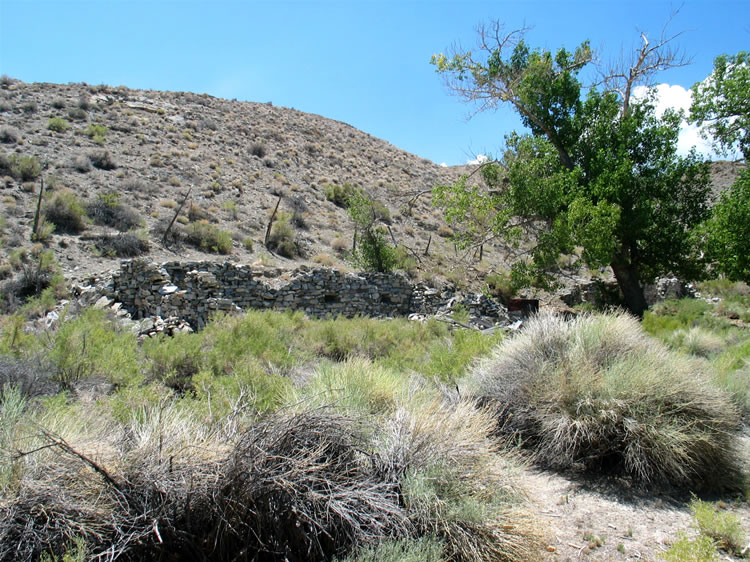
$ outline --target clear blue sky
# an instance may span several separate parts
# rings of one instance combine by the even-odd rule
[[[269,1],[88,0],[0,0],[0,73],[29,82],[83,82],[135,88],[188,91],[285,106],[343,121],[408,151],[440,163],[463,164],[471,155],[498,151],[505,133],[519,126],[510,110],[467,118],[472,109],[448,95],[429,61],[431,55],[459,42],[466,48],[474,46],[476,24],[498,18],[510,27],[534,26],[527,38],[532,46],[572,48],[587,38],[605,59],[637,44],[640,30],[655,38],[679,2],[628,0],[497,0],[493,2],[423,0]],[[714,56],[750,49],[750,0],[685,0],[669,30],[684,33],[677,43],[694,59],[693,65],[665,73],[659,81],[687,88],[710,73]]]

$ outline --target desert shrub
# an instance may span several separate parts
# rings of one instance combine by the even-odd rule
[[[86,229],[87,217],[84,207],[75,194],[69,191],[62,191],[57,193],[49,200],[45,204],[43,208],[43,212],[47,220],[53,224],[58,232],[76,234]]]
[[[331,184],[325,186],[325,193],[327,200],[332,202],[339,207],[346,208],[348,207],[352,196],[359,192],[359,190],[349,183],[344,183],[342,186]]]
[[[665,552],[661,554],[660,558],[669,562],[709,562],[718,561],[719,557],[712,540],[704,535],[700,535],[692,540],[684,532],[678,533],[678,539],[672,543],[669,549]]]
[[[4,295],[5,301],[2,306],[8,311],[13,311],[23,305],[22,311],[30,316],[45,313],[55,305],[58,298],[63,298],[66,292],[64,279],[60,272],[52,251],[39,251],[30,255],[24,252],[11,255],[11,260],[19,274],[5,283],[0,294]]]
[[[725,390],[730,396],[745,417],[750,419],[750,361],[745,360],[744,366],[733,370],[718,370],[715,376],[715,381],[719,387]],[[749,344],[744,347],[750,348]]]
[[[264,144],[260,143],[253,143],[250,150],[251,154],[261,159],[265,157],[266,153],[266,148]]]
[[[359,451],[368,448],[365,427],[360,420],[324,411],[275,416],[246,432],[236,448],[229,466],[224,495],[219,500],[226,521],[234,536],[228,533],[221,545],[222,549],[235,552],[248,547],[240,540],[244,537],[254,537],[261,552],[276,552],[289,559],[323,560],[335,555],[345,555],[353,546],[375,544],[384,536],[405,536],[408,532],[408,521],[400,504],[397,485],[378,478],[369,462],[365,462]]]
[[[68,116],[71,120],[76,121],[85,121],[88,116],[85,110],[78,107],[68,109]]]
[[[64,119],[60,117],[54,117],[49,119],[48,124],[48,129],[60,133],[65,132],[70,126],[68,122]]]
[[[248,236],[249,237],[244,237],[242,240],[242,244],[245,249],[250,252],[254,251],[253,250],[254,245],[253,240],[252,238]]]
[[[330,255],[324,253],[322,254],[318,254],[312,257],[312,261],[323,266],[328,267],[333,267],[336,262]]]
[[[461,401],[451,406],[434,399],[428,402],[416,401],[397,410],[386,422],[386,429],[377,441],[377,449],[380,453],[381,470],[400,481],[403,500],[416,535],[437,537],[444,545],[444,559],[461,561],[538,560],[541,544],[539,533],[530,518],[519,507],[519,495],[513,475],[514,463],[506,456],[499,455],[495,443],[488,437],[495,421],[488,412],[476,409],[472,403]]]
[[[690,487],[734,488],[741,485],[742,471],[736,448],[737,412],[727,395],[712,384],[704,363],[670,351],[644,334],[636,320],[626,315],[584,315],[570,322],[547,313],[533,318],[521,333],[499,346],[491,358],[478,365],[468,376],[466,391],[484,403],[498,408],[498,433],[519,437],[540,464],[559,469],[569,469],[579,465],[592,472],[620,472],[643,484],[662,483]]]
[[[33,101],[28,101],[30,102],[25,102],[21,104],[21,108],[23,112],[27,114],[31,114],[36,112],[38,108],[38,104],[37,103]]]
[[[20,136],[20,132],[15,128],[7,126],[0,128],[0,142],[5,143],[10,143],[12,144],[18,142]]]
[[[49,352],[49,359],[55,365],[58,375],[56,381],[68,389],[82,380],[99,377],[115,384],[123,384],[137,380],[140,373],[140,368],[136,346],[136,338],[132,333],[119,331],[115,325],[107,320],[104,310],[88,309],[78,316],[63,322],[55,334],[53,343]]]
[[[204,251],[220,254],[227,254],[231,253],[232,247],[232,241],[230,232],[221,230],[215,226],[204,221],[190,223],[185,229],[185,238],[186,242]]]
[[[41,172],[41,165],[38,159],[30,155],[21,155],[16,153],[8,155],[0,154],[0,174],[6,174],[17,180],[24,181],[32,181],[38,178]]]
[[[18,357],[7,355],[0,355],[0,389],[12,387],[17,389],[24,396],[37,396],[55,394],[59,391],[59,385],[56,381],[57,371],[54,365],[41,355],[37,354],[30,357]]]
[[[66,105],[66,103],[64,99],[60,98],[56,98],[51,102],[51,106],[56,109],[64,109]]]
[[[120,196],[115,192],[110,192],[106,193],[99,193],[96,198],[86,204],[86,214],[97,224],[110,226],[122,232],[133,229],[141,224],[141,219],[137,211],[133,208],[120,202]]]
[[[694,327],[687,330],[677,330],[668,337],[667,341],[670,346],[681,351],[694,355],[707,358],[718,354],[726,348],[728,344],[726,337],[711,331],[698,327]]]
[[[91,123],[87,128],[84,133],[95,142],[99,144],[103,143],[108,130],[106,126],[99,124],[95,124]]]
[[[90,157],[86,155],[77,155],[73,160],[71,164],[72,168],[79,172],[83,173],[87,173],[91,171],[92,167],[92,163]]]
[[[114,256],[124,258],[130,258],[139,256],[149,252],[150,247],[148,242],[143,235],[131,233],[122,233],[115,236],[110,236],[104,235],[96,237],[93,241],[94,245],[98,251],[107,256]]]
[[[415,539],[389,540],[373,546],[369,546],[341,560],[341,562],[444,562],[444,546],[441,541],[433,537],[423,537]]]
[[[94,167],[103,170],[107,171],[112,170],[117,168],[117,165],[108,151],[99,151],[93,152],[88,155],[90,160]]]
[[[297,245],[295,233],[294,229],[291,224],[291,214],[282,212],[277,215],[277,219],[274,221],[267,243],[268,249],[288,258],[293,258],[299,255],[299,249]]]
[[[36,421],[36,434],[23,443],[39,450],[25,457],[18,471],[13,493],[0,507],[0,560],[20,560],[61,559],[73,549],[86,554],[86,559],[113,557],[136,560],[159,559],[167,555],[188,558],[196,553],[189,537],[198,536],[220,522],[210,496],[218,492],[216,483],[226,448],[214,435],[206,431],[176,407],[163,405],[142,409],[124,424],[102,414],[102,408],[55,407]],[[158,539],[154,531],[155,525],[160,530]],[[38,508],[44,504],[43,514]]]

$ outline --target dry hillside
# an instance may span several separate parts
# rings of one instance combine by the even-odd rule
[[[30,240],[41,178],[45,184],[44,207],[50,210],[60,202],[59,195],[75,196],[89,216],[81,232],[58,227],[45,241],[69,279],[78,280],[90,274],[115,269],[122,257],[138,252],[131,240],[140,240],[142,254],[157,261],[179,259],[228,259],[243,263],[261,262],[287,269],[310,262],[347,268],[346,253],[352,244],[353,224],[343,206],[331,200],[332,186],[358,188],[386,207],[392,239],[404,249],[410,275],[429,281],[467,282],[477,289],[486,273],[508,269],[500,249],[485,247],[483,263],[462,268],[440,211],[432,207],[427,191],[438,182],[450,182],[467,170],[463,167],[444,168],[340,122],[269,104],[230,101],[199,94],[133,90],[123,87],[26,83],[3,77],[0,81],[0,192],[2,198],[0,264],[6,278],[10,273],[9,258],[12,251],[33,246]],[[267,222],[281,196],[279,211],[288,215],[296,255],[288,257],[268,252],[264,246]],[[226,257],[188,242],[190,229],[210,224],[232,238]],[[161,235],[189,191],[190,196],[170,233],[180,234],[179,240],[163,245]],[[718,189],[727,184],[736,172],[737,164],[719,163],[714,173]],[[35,158],[42,169],[28,172],[10,169],[29,156]],[[134,233],[118,256],[111,237],[121,236],[118,230]],[[120,205],[117,218],[101,216],[114,201]]]
[[[364,191],[387,207],[394,239],[421,257],[415,273],[427,276],[448,270],[455,256],[439,211],[432,208],[427,197],[421,197],[409,208],[414,194],[456,177],[462,170],[443,167],[408,153],[341,122],[269,104],[221,100],[208,95],[133,90],[81,84],[29,84],[5,78],[0,91],[0,151],[6,157],[34,156],[41,164],[48,205],[56,193],[73,192],[85,207],[104,194],[117,193],[120,203],[136,211],[149,241],[148,255],[156,259],[226,259],[185,244],[162,245],[160,235],[189,190],[191,195],[174,228],[183,230],[192,222],[206,221],[231,234],[233,241],[228,259],[244,262],[262,260],[288,269],[298,262],[313,261],[347,267],[344,255],[351,245],[353,226],[345,209],[326,198],[327,188],[349,184]],[[95,247],[97,236],[117,234],[116,229],[90,221],[84,231],[71,235],[57,228],[48,242],[69,277],[116,268],[119,258]],[[6,240],[2,255],[17,247],[28,247],[40,181],[11,176],[6,168],[2,188]],[[279,210],[294,215],[291,222],[299,253],[293,260],[270,254],[262,247],[266,225],[280,195],[282,199]],[[425,259],[422,254],[431,235],[430,255]]]

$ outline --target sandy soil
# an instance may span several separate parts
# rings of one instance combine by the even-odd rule
[[[528,491],[532,507],[547,534],[548,553],[543,560],[562,562],[582,560],[595,561],[626,560],[659,560],[662,552],[666,551],[682,530],[691,536],[698,534],[688,506],[691,497],[686,494],[664,493],[648,495],[629,488],[627,483],[621,480],[587,481],[571,476],[530,468],[522,476],[523,485]],[[730,497],[712,497],[705,500],[722,501],[728,509],[739,517],[748,537],[750,537],[750,504]],[[742,448],[750,459],[750,429],[746,426]],[[720,560],[740,560],[722,552]]]

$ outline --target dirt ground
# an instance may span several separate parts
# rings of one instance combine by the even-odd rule
[[[689,509],[690,495],[677,493],[655,493],[647,494],[630,489],[624,481],[588,481],[547,471],[530,468],[522,476],[523,485],[527,489],[534,511],[544,528],[548,544],[545,560],[559,562],[585,560],[589,561],[632,560],[660,560],[660,554],[666,551],[682,530],[692,537],[698,533]],[[747,536],[750,537],[750,503],[730,497],[711,497],[702,499],[725,502],[728,510],[739,516]],[[750,463],[750,427],[745,426],[743,438],[743,450]],[[721,552],[719,560],[740,560]]]

